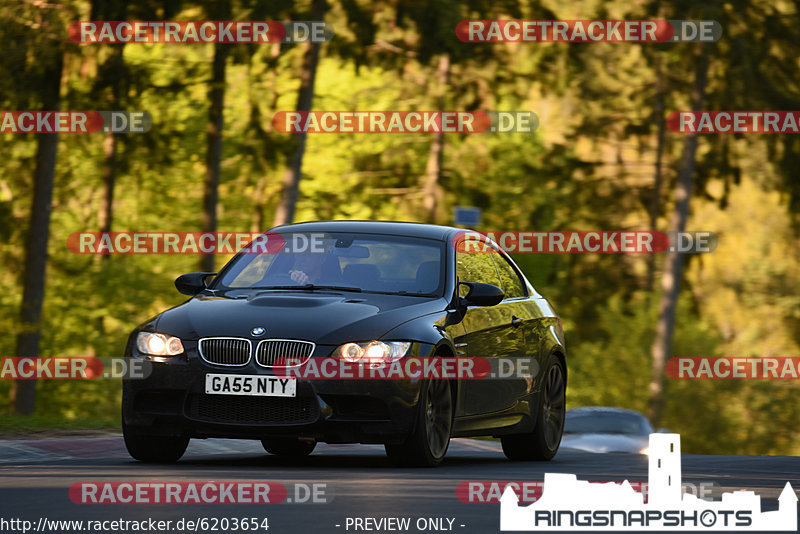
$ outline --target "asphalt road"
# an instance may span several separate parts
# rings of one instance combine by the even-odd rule
[[[289,461],[264,453],[258,442],[227,440],[193,440],[186,455],[178,464],[166,466],[145,465],[127,458],[120,437],[28,440],[0,440],[0,532],[22,532],[22,523],[2,523],[12,519],[31,521],[33,531],[64,532],[76,530],[39,527],[40,517],[49,520],[171,520],[209,518],[268,518],[268,534],[374,532],[422,532],[490,533],[499,531],[499,504],[464,502],[457,498],[456,487],[463,481],[542,481],[545,472],[572,473],[585,480],[647,481],[647,456],[620,454],[595,454],[562,449],[553,461],[544,463],[507,462],[497,442],[454,439],[444,465],[435,469],[398,469],[388,463],[380,446],[346,445],[319,445],[311,456],[301,461]],[[77,482],[204,482],[211,481],[265,481],[282,483],[288,490],[286,501],[267,505],[237,504],[76,504],[70,499],[69,488]],[[753,490],[762,497],[763,511],[777,509],[777,497],[787,480],[800,489],[800,457],[715,456],[682,455],[683,482],[709,487],[716,498],[724,491],[743,489]],[[393,530],[365,522],[356,530],[356,518],[410,517],[409,529]],[[320,503],[294,502],[317,483]],[[188,531],[171,527],[167,532]],[[218,532],[226,532],[217,522]]]

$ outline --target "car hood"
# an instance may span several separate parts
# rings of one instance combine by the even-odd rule
[[[154,325],[157,331],[189,339],[218,336],[251,337],[251,330],[256,327],[266,328],[264,339],[277,338],[311,340],[318,344],[336,345],[350,341],[362,341],[377,339],[399,325],[420,316],[441,312],[447,307],[444,298],[434,298],[325,291],[306,292],[298,291],[240,291],[224,296],[198,296],[159,315]]]
[[[561,442],[562,447],[577,449],[589,452],[601,453],[614,452],[621,452],[638,453],[649,445],[649,438],[644,436],[636,436],[617,434],[566,434],[565,432]]]

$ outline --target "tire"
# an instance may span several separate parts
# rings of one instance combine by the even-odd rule
[[[565,396],[566,384],[564,368],[559,358],[551,354],[547,363],[541,390],[541,402],[536,417],[536,426],[532,433],[505,436],[501,438],[504,455],[509,459],[517,461],[550,461],[558,451],[563,433],[566,408]]]
[[[316,445],[316,441],[302,440],[291,438],[286,439],[261,439],[262,447],[269,453],[278,456],[298,458],[305,457],[311,454]]]
[[[123,423],[123,433],[125,445],[130,456],[139,461],[147,463],[173,463],[178,461],[184,453],[188,445],[190,438],[183,436],[176,437],[166,436],[155,436],[134,432]]]
[[[446,380],[434,380],[423,383],[419,401],[416,420],[413,431],[402,444],[386,444],[385,449],[389,458],[394,464],[402,466],[425,467],[434,467],[439,465],[445,457],[449,444],[452,430],[453,412],[453,402],[451,393],[450,382]]]

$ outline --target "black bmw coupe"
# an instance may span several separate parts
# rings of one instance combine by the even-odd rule
[[[565,344],[560,320],[548,301],[535,290],[512,260],[489,239],[457,228],[401,222],[333,221],[284,225],[269,231],[259,250],[253,242],[216,273],[188,273],[175,280],[179,291],[193,298],[143,323],[129,337],[125,356],[147,360],[153,371],[145,379],[123,381],[122,417],[125,443],[132,458],[148,462],[175,462],[182,456],[190,439],[213,437],[258,439],[272,455],[301,456],[310,454],[317,443],[383,443],[390,459],[401,465],[436,466],[444,459],[451,437],[490,436],[501,437],[504,454],[512,460],[550,460],[559,448],[564,426],[566,378]],[[442,378],[415,375],[386,379],[350,379],[344,376],[311,378],[286,372],[330,360],[371,368],[414,359],[481,359],[494,369],[514,368],[514,362],[533,361],[532,372],[493,374],[482,379]]]

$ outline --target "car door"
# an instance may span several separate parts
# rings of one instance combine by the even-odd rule
[[[540,330],[540,317],[535,306],[531,306],[531,298],[519,272],[504,253],[491,254],[500,276],[506,299],[501,303],[505,314],[510,314],[512,332],[508,337],[508,355],[511,361],[505,362],[503,371],[507,375],[500,380],[504,387],[504,398],[516,400],[531,392],[535,376],[539,374]]]
[[[495,306],[470,306],[466,311],[463,321],[465,332],[466,351],[468,356],[488,359],[493,370],[497,371],[501,365],[501,360],[511,359],[524,343],[521,331],[512,323],[515,308],[501,303]],[[488,377],[481,379],[461,381],[461,405],[465,416],[491,413],[500,411],[511,406],[515,400],[511,395],[511,391],[505,379]],[[493,258],[498,253],[486,242],[487,246],[468,252],[458,250],[456,257],[456,273],[460,282],[480,282],[502,287],[502,282]],[[459,286],[460,296],[465,296],[468,291],[467,286]]]

